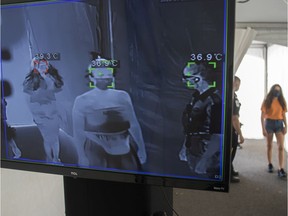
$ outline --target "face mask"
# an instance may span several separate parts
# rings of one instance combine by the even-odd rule
[[[279,97],[280,95],[280,91],[276,90],[273,90],[273,96],[275,97]]]

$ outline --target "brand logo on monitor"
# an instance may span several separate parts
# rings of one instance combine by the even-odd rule
[[[78,173],[76,172],[70,172],[70,174],[74,176],[78,176]]]

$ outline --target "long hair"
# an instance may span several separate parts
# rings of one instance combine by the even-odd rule
[[[285,98],[284,98],[281,86],[278,84],[274,84],[270,89],[270,90],[267,95],[264,101],[264,106],[267,110],[271,108],[271,105],[274,98],[273,92],[275,88],[275,87],[279,87],[280,89],[280,94],[278,98],[278,100],[283,110],[286,110],[287,106]]]
[[[37,90],[40,86],[40,82],[45,80],[43,78],[38,72],[33,71],[35,70],[33,69],[32,69],[25,78],[23,85],[29,85],[31,86],[33,91]],[[55,80],[54,84],[56,88],[61,88],[64,84],[62,77],[59,74],[58,70],[50,64],[49,63],[47,74],[50,74]]]

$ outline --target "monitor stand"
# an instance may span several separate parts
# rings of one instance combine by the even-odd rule
[[[172,215],[172,211],[171,206],[173,202],[173,188],[169,188],[160,186],[155,186],[138,184],[106,181],[100,180],[75,178],[69,177],[64,177],[64,188],[65,202],[66,216],[116,216],[120,215],[127,216],[153,216]]]

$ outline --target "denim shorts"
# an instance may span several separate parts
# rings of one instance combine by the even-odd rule
[[[269,133],[277,133],[282,131],[284,127],[284,121],[282,120],[278,120],[266,119],[265,124],[265,128],[268,134]]]

